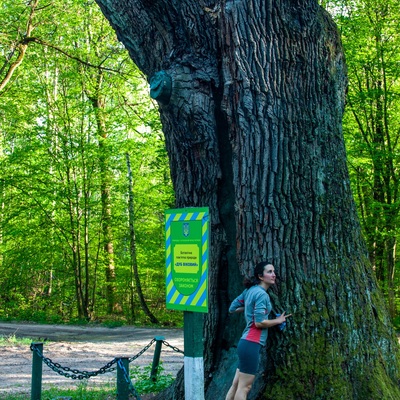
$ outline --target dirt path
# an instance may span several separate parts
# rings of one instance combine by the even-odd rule
[[[102,327],[51,325],[0,323],[0,336],[7,337],[29,338],[38,342],[44,342],[43,355],[62,366],[83,371],[96,371],[117,357],[134,357],[156,337],[163,337],[166,342],[173,347],[183,351],[183,331],[179,329],[157,329],[128,327],[108,328]],[[6,394],[17,393],[26,393],[28,400],[31,387],[32,361],[32,352],[29,345],[12,345],[8,346],[0,346],[0,399],[4,399]],[[69,388],[84,384],[91,388],[103,384],[116,388],[116,371],[98,375],[87,380],[79,381],[59,375],[47,366],[43,365],[42,389],[45,390],[54,386]],[[176,351],[170,347],[162,345],[161,358],[165,372],[175,376],[183,365],[183,354]],[[155,347],[154,343],[147,351],[135,360],[131,362],[130,366],[147,366],[152,364]]]

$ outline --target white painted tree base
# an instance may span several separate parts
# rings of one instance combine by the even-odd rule
[[[204,364],[203,357],[184,357],[184,370],[185,392],[185,400],[204,400]]]

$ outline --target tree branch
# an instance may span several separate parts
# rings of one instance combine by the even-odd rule
[[[120,73],[120,71],[110,68],[100,66],[103,62],[97,65],[92,64],[86,61],[85,61],[78,57],[70,54],[64,50],[54,45],[39,38],[33,37],[28,37],[30,38],[26,38],[22,41],[25,43],[29,43],[31,42],[43,45],[44,46],[51,48],[59,52],[69,58],[78,61],[78,62],[91,68],[99,69],[110,72],[119,73]]]

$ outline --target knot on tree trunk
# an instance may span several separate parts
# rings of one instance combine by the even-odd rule
[[[163,104],[168,104],[172,93],[172,80],[171,76],[164,71],[157,71],[150,79],[150,96],[154,99]]]

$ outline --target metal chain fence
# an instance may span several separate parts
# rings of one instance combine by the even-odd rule
[[[174,351],[179,353],[184,354],[184,351],[183,351],[176,347],[169,344],[167,341],[163,340],[162,343],[166,346],[170,348]]]
[[[68,367],[65,367],[58,363],[53,361],[49,358],[44,356],[42,352],[34,342],[30,346],[31,351],[35,353],[47,366],[60,375],[68,378],[80,380],[86,379],[103,374],[114,371],[119,367],[123,373],[124,378],[129,388],[130,393],[138,400],[140,400],[139,394],[138,394],[133,385],[128,372],[120,359],[115,358],[96,371],[81,371],[77,369],[72,369]],[[152,339],[144,348],[135,355],[129,358],[128,359],[128,363],[132,362],[145,353],[156,341],[156,339]],[[183,354],[185,353],[178,348],[169,344],[166,340],[161,340],[162,344],[176,352]]]

